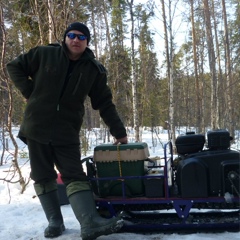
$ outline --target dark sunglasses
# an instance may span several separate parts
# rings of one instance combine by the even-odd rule
[[[80,34],[71,33],[67,33],[67,36],[68,38],[73,40],[74,39],[77,37],[78,39],[82,41],[87,39],[87,36]]]

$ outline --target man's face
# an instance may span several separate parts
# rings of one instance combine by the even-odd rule
[[[85,50],[87,46],[87,38],[84,40],[80,40],[77,35],[85,35],[81,32],[76,30],[72,30],[68,32],[65,38],[65,43],[69,51],[69,58],[72,60],[77,60],[82,54]],[[85,38],[83,37],[79,36],[81,37],[79,38]],[[77,34],[76,36],[73,34]]]

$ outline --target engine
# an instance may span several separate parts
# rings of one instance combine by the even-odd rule
[[[201,198],[230,195],[231,196],[239,196],[239,179],[240,157],[239,152],[230,149],[230,144],[231,138],[228,131],[224,130],[217,130],[207,132],[207,144],[206,149],[203,150],[205,143],[205,135],[191,133],[181,136],[176,139],[176,146],[179,157],[176,169],[176,182],[180,196],[184,198],[192,197],[197,198]]]

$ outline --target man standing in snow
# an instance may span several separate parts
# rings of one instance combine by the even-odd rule
[[[116,143],[127,143],[127,136],[125,127],[119,117],[112,99],[112,95],[107,83],[106,70],[95,58],[94,54],[88,47],[90,39],[90,33],[87,26],[79,22],[74,22],[66,29],[62,45],[56,44],[35,47],[25,54],[21,55],[6,65],[7,69],[12,80],[24,97],[28,99],[23,121],[20,128],[19,137],[28,145],[31,168],[31,178],[35,181],[34,186],[49,223],[44,233],[46,238],[52,238],[61,235],[65,228],[59,202],[56,182],[57,174],[54,169],[55,165],[61,174],[73,212],[81,225],[81,236],[83,240],[94,239],[101,235],[110,234],[119,230],[123,226],[123,221],[117,218],[107,219],[100,217],[96,209],[91,189],[87,178],[83,170],[80,159],[80,149],[79,134],[83,119],[84,111],[84,102],[87,96],[91,98],[92,109],[99,110],[100,115],[109,128],[111,133],[116,139]]]

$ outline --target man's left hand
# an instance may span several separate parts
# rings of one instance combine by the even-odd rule
[[[117,145],[118,143],[127,144],[128,143],[128,139],[126,135],[125,137],[117,139],[116,140],[114,143],[114,145]]]

